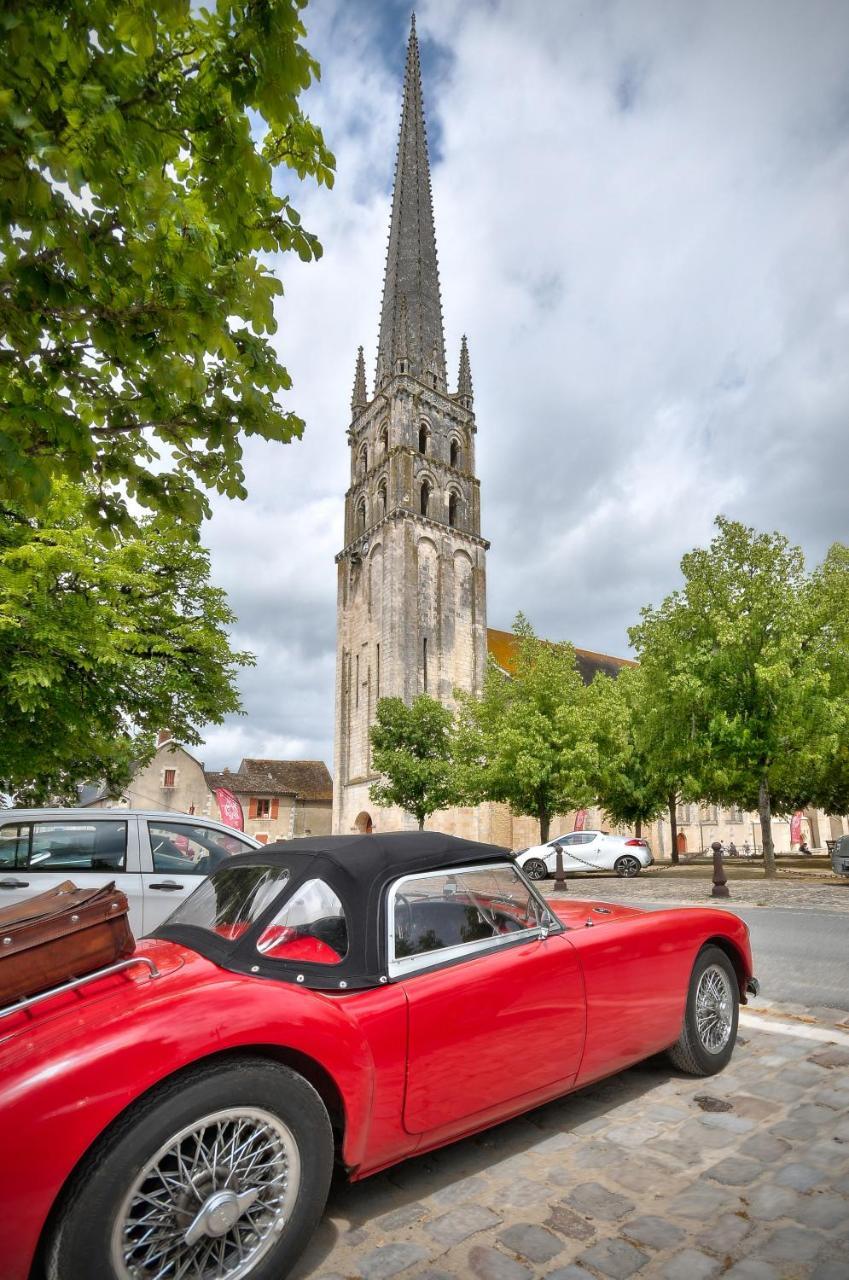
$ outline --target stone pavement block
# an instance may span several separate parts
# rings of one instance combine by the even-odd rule
[[[567,1204],[561,1201],[552,1205],[550,1213],[544,1225],[563,1235],[576,1240],[589,1240],[595,1233],[595,1228],[590,1221],[570,1208]]]
[[[755,1121],[741,1114],[729,1113],[706,1113],[699,1118],[700,1123],[709,1128],[720,1129],[732,1134],[740,1134],[751,1132],[755,1127]]]
[[[748,1186],[766,1172],[767,1166],[761,1163],[744,1159],[737,1156],[727,1158],[707,1170],[707,1176],[720,1183],[731,1186]]]
[[[518,1223],[499,1233],[497,1239],[507,1249],[533,1263],[546,1263],[563,1250],[563,1242],[543,1227],[536,1224]]]
[[[626,1198],[611,1191],[597,1183],[585,1183],[574,1188],[572,1192],[566,1199],[568,1203],[581,1212],[607,1220],[615,1220],[634,1210],[635,1206]]]
[[[587,1264],[614,1280],[626,1280],[649,1261],[648,1255],[624,1241],[617,1239],[602,1241],[586,1250],[579,1258],[579,1262]]]
[[[774,1101],[791,1103],[797,1101],[799,1096],[799,1089],[798,1084],[794,1084],[779,1078],[771,1080],[762,1081],[752,1088],[752,1092],[757,1096],[766,1098]]]
[[[373,1225],[378,1229],[388,1231],[395,1230],[412,1224],[427,1216],[429,1210],[420,1202],[414,1202],[376,1217],[373,1221]]]
[[[805,1146],[804,1153],[806,1162],[815,1165],[824,1165],[835,1177],[838,1173],[849,1161],[849,1145],[831,1138],[825,1138]]]
[[[469,1252],[468,1263],[470,1271],[479,1280],[532,1280],[534,1271],[493,1248],[475,1245]]]
[[[798,1221],[806,1225],[829,1230],[842,1222],[849,1223],[849,1200],[840,1195],[828,1193],[813,1193],[799,1198],[798,1204],[793,1215]]]
[[[837,1086],[834,1086],[822,1089],[818,1089],[816,1095],[818,1103],[828,1107],[835,1111],[841,1111],[849,1107],[849,1089]]]
[[[552,1271],[545,1273],[544,1280],[595,1280],[595,1277],[583,1268],[577,1265],[569,1265],[569,1266],[558,1268]]]
[[[667,1263],[663,1273],[665,1280],[709,1280],[719,1272],[721,1264],[715,1257],[711,1257],[695,1249],[689,1248],[678,1253]]]
[[[784,1166],[774,1178],[777,1185],[790,1187],[803,1192],[810,1190],[822,1181],[822,1172],[802,1163],[793,1163]]]
[[[706,1148],[716,1148],[727,1147],[733,1143],[737,1134],[723,1126],[719,1126],[704,1123],[708,1120],[713,1120],[721,1117],[704,1115],[686,1122],[678,1132],[677,1136],[681,1143],[683,1148],[703,1154]]]
[[[770,1264],[761,1260],[750,1258],[738,1262],[723,1274],[722,1280],[778,1280],[779,1272]]]
[[[499,1202],[505,1206],[521,1208],[544,1204],[547,1198],[548,1192],[546,1186],[538,1182],[525,1178],[518,1178],[503,1189],[499,1188]],[[576,1174],[567,1170],[568,1177],[566,1185],[571,1186],[574,1182]],[[549,1177],[548,1182],[556,1181],[553,1177]]]
[[[816,1265],[809,1280],[845,1280],[849,1273],[845,1256],[825,1258],[817,1261]]]
[[[661,1217],[647,1215],[624,1224],[621,1229],[623,1235],[640,1245],[656,1250],[665,1249],[680,1242],[684,1236],[683,1230]]]
[[[774,1136],[785,1138],[794,1141],[807,1141],[811,1136],[811,1131],[809,1126],[803,1122],[796,1119],[793,1114],[791,1117],[782,1121],[770,1128],[769,1133]]]
[[[606,1175],[609,1179],[633,1192],[645,1195],[646,1192],[656,1188],[665,1193],[669,1185],[671,1172],[669,1166],[649,1157],[644,1157],[639,1159],[626,1159],[620,1164],[608,1170]]]
[[[731,1207],[733,1202],[727,1190],[705,1183],[696,1182],[683,1191],[672,1197],[667,1206],[671,1213],[685,1217],[699,1218],[707,1221],[709,1216]]]
[[[802,1263],[812,1261],[824,1244],[824,1238],[804,1227],[793,1226],[779,1229],[759,1248],[759,1254],[767,1260],[782,1263]],[[849,1265],[846,1272],[849,1274]]]
[[[617,1164],[624,1158],[625,1154],[622,1149],[603,1141],[597,1141],[580,1147],[574,1157],[572,1162],[576,1169],[602,1169]]]
[[[740,1149],[741,1153],[756,1159],[766,1162],[778,1161],[791,1150],[791,1145],[787,1140],[764,1133],[759,1132],[744,1142]]]
[[[752,1229],[752,1223],[739,1213],[725,1213],[716,1218],[697,1239],[698,1244],[724,1257],[733,1254]]]
[[[799,1193],[790,1188],[766,1183],[747,1195],[750,1213],[757,1220],[771,1221],[783,1217],[796,1217],[796,1210],[801,1198]]]
[[[834,1115],[831,1109],[813,1102],[802,1105],[794,1109],[793,1118],[807,1124],[812,1128],[834,1122]]]
[[[811,1062],[800,1062],[795,1065],[785,1069],[782,1074],[782,1078],[789,1083],[804,1088],[820,1084],[822,1080],[822,1069]]]
[[[475,1233],[500,1225],[503,1219],[482,1205],[471,1204],[458,1207],[425,1225],[425,1229],[430,1236],[441,1245],[448,1247],[454,1246]]]
[[[534,1144],[531,1149],[534,1153],[546,1155],[563,1151],[576,1146],[579,1141],[573,1133],[556,1133]]]
[[[609,1129],[606,1134],[607,1141],[630,1148],[638,1147],[650,1139],[660,1135],[662,1128],[661,1124],[644,1121],[638,1121],[630,1124],[617,1125]]]
[[[455,1205],[465,1200],[475,1200],[487,1187],[487,1181],[482,1176],[472,1176],[452,1183],[432,1193],[428,1198],[436,1206]]]
[[[728,1100],[733,1103],[735,1115],[758,1121],[772,1117],[775,1112],[774,1104],[767,1100],[749,1095],[735,1094]]]
[[[849,1066],[849,1051],[838,1046],[832,1045],[816,1053],[810,1055],[808,1060],[826,1069]]]
[[[394,1242],[381,1246],[356,1261],[361,1274],[367,1280],[386,1280],[397,1275],[416,1263],[426,1260],[428,1256],[427,1251],[420,1246],[412,1243],[400,1243]]]

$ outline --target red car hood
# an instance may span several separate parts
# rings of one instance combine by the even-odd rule
[[[624,905],[596,900],[576,899],[555,900],[547,899],[548,906],[564,924],[571,928],[583,928],[588,922],[594,926],[646,914],[642,909]]]

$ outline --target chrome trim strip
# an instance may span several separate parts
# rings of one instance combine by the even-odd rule
[[[137,956],[110,965],[83,976],[24,999],[0,1011],[0,1018],[19,1012],[58,994],[78,988],[90,982],[108,975],[119,972],[139,963],[148,964],[151,980],[161,976],[161,972],[148,956]]]

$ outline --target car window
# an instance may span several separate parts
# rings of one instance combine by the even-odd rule
[[[0,829],[0,868],[8,868],[25,867],[28,859],[31,824],[22,824],[6,823]]]
[[[344,959],[348,951],[348,924],[342,903],[332,888],[320,879],[311,879],[300,886],[263,930],[256,942],[257,949],[267,957],[336,965]]]
[[[148,829],[153,860],[154,871],[187,874],[208,875],[235,853],[253,852],[253,846],[233,835],[199,825],[162,820],[148,821]]]
[[[237,941],[271,904],[290,878],[289,868],[279,866],[259,865],[260,866],[223,867],[211,878],[203,880],[191,894],[166,920],[167,925],[190,925],[208,930],[229,941]]]
[[[556,837],[556,840],[551,842],[553,844],[557,844],[565,846],[571,846],[580,843],[580,835],[573,834]]]
[[[398,974],[421,966],[421,961],[451,958],[501,944],[516,935],[554,923],[545,905],[513,866],[505,864],[425,874],[401,878],[391,889],[389,910],[390,940],[389,953],[390,971]]]
[[[576,843],[585,845],[595,841],[597,832],[585,832],[579,834],[576,840]]]
[[[101,871],[111,873],[123,872],[126,865],[127,821],[110,820],[66,821],[56,820],[32,823],[29,850],[26,866],[29,872],[74,872]]]

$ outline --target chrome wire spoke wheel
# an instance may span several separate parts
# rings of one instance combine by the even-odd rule
[[[202,1117],[169,1138],[143,1167],[120,1206],[111,1236],[111,1261],[120,1280],[242,1280],[278,1240],[296,1202],[302,1170],[297,1144],[289,1127],[270,1111],[244,1107],[216,1111]]]
[[[697,1033],[705,1050],[715,1054],[721,1052],[727,1044],[731,1034],[734,1010],[734,999],[728,975],[717,965],[711,965],[706,968],[699,981],[695,1005]]]

